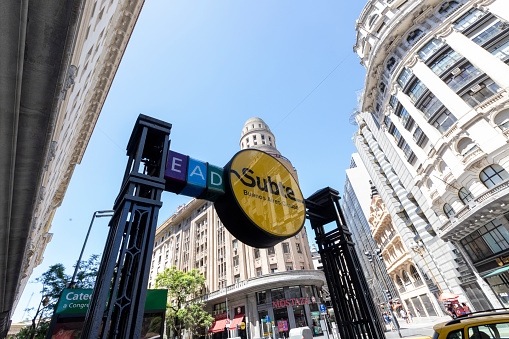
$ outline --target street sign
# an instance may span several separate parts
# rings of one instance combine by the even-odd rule
[[[226,320],[225,326],[226,328],[230,328],[231,321],[228,317]]]
[[[271,322],[271,318],[267,315],[266,314],[265,321],[267,322]]]
[[[319,308],[322,313],[326,313],[327,312],[326,308],[324,304],[320,304]]]

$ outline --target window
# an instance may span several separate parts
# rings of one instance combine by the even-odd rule
[[[392,108],[396,108],[397,104],[398,104],[398,100],[397,100],[396,96],[392,95],[390,99],[389,103]]]
[[[421,281],[421,278],[418,272],[414,266],[412,264],[410,267],[410,274],[411,274],[413,279],[417,282],[417,281]]]
[[[473,200],[474,198],[472,194],[467,188],[463,187],[458,191],[458,196],[463,203],[464,204],[466,205],[468,202]]]
[[[413,86],[411,88],[408,94],[414,104],[417,100],[418,100],[421,95],[427,88],[422,81],[418,80],[417,80]]]
[[[494,186],[508,178],[509,178],[509,174],[498,164],[494,164],[487,167],[481,171],[480,176],[481,180],[488,189]]]
[[[409,44],[411,44],[417,40],[417,38],[423,34],[423,31],[419,29],[417,29],[408,34],[407,39],[406,39]]]
[[[292,271],[293,269],[293,265],[291,264],[286,264],[286,271]]]
[[[391,57],[388,61],[386,65],[388,71],[391,72],[394,67],[396,63],[396,61],[394,57]]]
[[[267,303],[267,291],[256,292],[257,298],[257,303],[258,305]]]
[[[441,102],[434,94],[430,93],[430,94],[426,96],[427,97],[423,99],[422,103],[419,107],[424,114],[428,119],[433,116],[433,114],[437,112],[443,105]]]
[[[275,249],[273,245],[272,247],[271,247],[267,249],[268,255],[274,255],[275,253]]]
[[[440,8],[438,12],[443,15],[445,15],[451,12],[454,8],[458,6],[458,2],[456,1],[448,1],[444,3],[443,3]]]
[[[235,283],[239,283],[240,281],[240,274],[238,274],[234,276],[234,279]]]
[[[472,107],[475,107],[483,102],[488,99],[499,91],[500,87],[491,80],[492,79],[487,79],[487,80],[474,86],[465,94],[461,97]]]
[[[402,88],[404,88],[408,81],[412,75],[412,74],[411,70],[405,68],[401,73],[399,77],[398,78],[398,82]]]
[[[290,250],[289,243],[285,242],[283,244],[282,242],[283,249],[283,253],[290,253]]]
[[[444,45],[444,42],[438,39],[433,39],[418,52],[418,54],[422,60],[422,61],[426,61],[429,57],[435,53],[438,49]]]
[[[495,55],[498,58],[504,61],[506,61],[509,57],[509,38],[506,39],[501,41],[497,43],[493,46],[489,50],[491,54]]]
[[[455,213],[455,212],[451,205],[447,203],[445,203],[443,207],[443,210],[447,217],[449,217],[449,218],[456,214]]]
[[[482,227],[478,230],[473,232],[461,240],[460,242],[474,262],[481,260],[492,255],[509,249],[509,233],[498,219],[494,219]]]
[[[272,264],[271,263],[270,268],[271,273],[277,273],[278,271],[277,264]]]
[[[463,333],[463,329],[458,329],[460,330],[456,330],[449,332],[446,338],[447,339],[463,339],[464,337]]]
[[[240,266],[239,265],[239,256],[237,255],[238,256],[234,256],[233,259],[233,263],[234,267]]]
[[[468,329],[469,338],[478,338],[480,339],[489,338],[506,337],[509,332],[509,323],[507,322],[485,325],[473,326]]]
[[[262,276],[262,269],[263,268],[260,267],[256,268],[256,276]]]
[[[509,129],[509,109],[506,109],[497,114],[495,118],[494,119],[494,123],[503,131],[507,131],[505,130]]]
[[[475,8],[474,8],[467,13],[455,22],[455,27],[458,31],[462,31],[469,27],[474,23],[481,17],[484,16],[485,13]]]
[[[442,134],[446,132],[457,120],[453,114],[452,114],[447,110],[439,116],[435,121],[433,124]]]
[[[482,73],[471,64],[467,64],[460,67],[454,69],[451,73],[445,80],[445,81],[449,86],[452,90],[458,91],[465,86],[470,83]]]
[[[406,124],[410,117],[408,111],[404,108],[402,108],[400,112],[400,116],[401,122],[403,126],[406,126]]]
[[[379,89],[382,94],[385,93],[386,89],[386,86],[382,81],[379,85]]]
[[[283,288],[278,288],[276,289],[272,289],[271,291],[272,301],[281,300],[281,299],[285,299],[285,294]]]
[[[404,269],[402,272],[402,273],[404,284],[407,286],[412,284],[412,283],[408,274]]]
[[[302,251],[300,243],[296,243],[297,254],[298,253],[302,253]]]
[[[420,146],[419,142],[422,140],[421,137],[425,136],[421,128],[417,126],[413,134],[413,138],[416,143]]]
[[[232,247],[233,249],[237,249],[238,247],[238,240],[236,239],[235,238],[232,242]]]
[[[430,65],[430,67],[433,71],[435,74],[440,75],[446,71],[453,65],[463,57],[457,53],[453,50],[450,50],[444,54],[437,59],[434,63]]]
[[[261,258],[260,257],[260,250],[256,248],[255,250],[254,248],[254,255],[255,259]]]
[[[475,43],[479,45],[483,45],[483,44],[497,35],[504,30],[504,26],[501,21],[499,21],[472,39]]]
[[[466,137],[465,137],[461,139],[460,139],[457,144],[457,151],[463,156],[465,156],[470,153],[477,148],[477,146],[470,138]]]

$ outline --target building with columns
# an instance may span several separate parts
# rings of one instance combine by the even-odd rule
[[[253,248],[242,243],[230,234],[223,225],[216,212],[212,203],[204,200],[192,199],[189,203],[181,207],[157,229],[149,280],[149,288],[154,288],[157,274],[173,266],[182,271],[197,269],[206,277],[206,295],[202,298],[206,303],[206,310],[212,314],[216,320],[208,331],[208,335],[215,339],[228,337],[225,325],[227,315],[233,321],[230,336],[239,336],[243,338],[262,337],[273,332],[272,324],[265,321],[267,316],[274,322],[275,330],[282,336],[288,337],[289,329],[301,326],[313,327],[318,335],[320,331],[318,305],[325,280],[322,270],[315,270],[305,227],[294,237],[285,240],[270,248]],[[251,118],[243,126],[239,144],[241,149],[256,148],[272,155],[287,167],[297,180],[297,174],[290,161],[280,154],[276,147],[276,139],[268,126],[261,118]],[[246,325],[246,329],[236,329],[243,321]]]
[[[509,211],[509,148],[508,144],[509,108],[509,2],[504,0],[454,0],[384,1],[370,0],[356,22],[357,38],[354,48],[366,70],[365,84],[356,119],[359,129],[354,136],[354,143],[387,209],[403,243],[412,249],[412,259],[418,266],[436,298],[443,290],[464,296],[474,310],[509,306]]]

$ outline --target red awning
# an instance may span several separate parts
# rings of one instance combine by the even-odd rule
[[[220,332],[224,331],[226,323],[226,318],[217,320],[215,322],[214,321],[211,327],[208,331],[209,333],[213,333]]]
[[[230,329],[234,329],[238,327],[237,326],[241,324],[244,318],[244,314],[238,314],[240,315],[236,315],[231,322]]]

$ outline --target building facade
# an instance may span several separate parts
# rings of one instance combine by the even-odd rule
[[[369,176],[364,167],[358,154],[353,154],[350,163],[350,168],[346,170],[345,186],[342,201],[343,212],[349,229],[355,243],[355,249],[367,281],[369,285],[372,297],[379,310],[379,314],[388,311],[388,302],[392,300],[395,304],[399,298],[398,293],[393,282],[388,275],[385,264],[378,255],[381,254],[380,249],[374,239],[367,219],[369,214],[371,187],[369,180]]]
[[[509,154],[507,127],[509,119],[508,89],[509,85],[509,2],[502,0],[466,0],[374,1],[368,2],[356,23],[357,39],[354,48],[366,69],[364,91],[359,103],[359,114],[355,117],[360,130],[354,134],[354,143],[404,243],[412,249],[412,258],[435,296],[447,291],[463,295],[475,310],[487,309],[507,305],[508,287],[509,223],[507,218]]]
[[[215,338],[227,337],[225,326],[227,310],[234,329],[243,321],[246,325],[246,329],[233,333],[244,338],[261,337],[265,334],[273,331],[270,321],[266,323],[267,315],[273,323],[278,334],[287,336],[290,328],[301,326],[315,327],[317,332],[321,331],[317,318],[319,297],[325,281],[323,272],[314,269],[305,227],[297,235],[269,248],[253,248],[242,243],[230,234],[223,225],[216,212],[212,203],[203,200],[193,199],[187,205],[181,207],[157,229],[148,288],[154,288],[156,275],[173,266],[182,271],[197,269],[206,277],[206,294],[204,298],[206,309],[217,319],[208,333]],[[252,118],[247,121],[243,128],[240,143],[241,149],[254,148],[262,150],[274,156],[288,168],[297,179],[295,170],[289,161],[280,154],[275,145],[275,137],[262,119]]]
[[[31,176],[40,174],[32,212],[28,241],[25,248],[13,309],[17,304],[34,268],[42,262],[44,250],[52,237],[50,230],[52,220],[57,208],[61,205],[75,167],[80,164],[105,100],[143,4],[145,0],[122,1],[98,0],[96,1],[77,1],[76,16],[76,23],[67,37],[68,45],[60,76],[62,83],[55,94],[52,116],[47,133],[47,145],[37,145],[37,152],[42,151],[44,157],[42,168],[31,168]],[[43,129],[43,121],[39,118],[37,128]]]
[[[429,317],[443,315],[442,311],[436,300],[433,296],[419,270],[417,269],[407,245],[403,242],[399,233],[392,223],[390,214],[375,188],[372,198],[368,220],[373,237],[377,244],[387,268],[387,272],[391,279],[394,283],[398,290],[400,299],[399,304],[407,310],[411,311],[414,316],[421,317]]]

